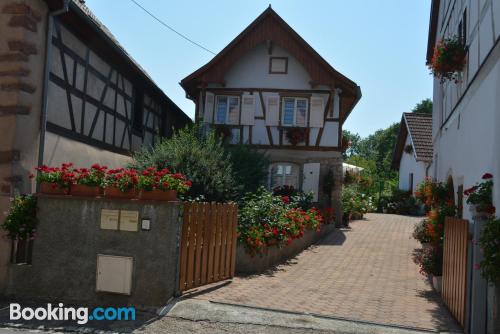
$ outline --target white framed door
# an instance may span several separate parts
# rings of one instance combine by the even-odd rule
[[[302,190],[305,192],[313,192],[313,201],[316,202],[318,201],[319,183],[320,167],[320,163],[305,163],[303,166],[303,173]]]

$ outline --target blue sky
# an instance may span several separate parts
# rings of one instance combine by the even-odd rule
[[[401,113],[408,111],[423,98],[432,97],[432,79],[425,65],[425,57],[430,6],[430,0],[407,1],[395,0],[352,0],[298,1],[294,0],[264,1],[257,0],[251,1],[218,0],[208,1],[177,1],[135,0],[172,27],[217,53],[257,17],[271,3],[273,9],[335,68],[361,86],[363,97],[343,127],[366,136],[381,128],[400,121]],[[195,105],[187,98],[178,83],[183,78],[210,60],[213,55],[187,42],[155,21],[129,0],[86,0],[87,4],[127,50],[146,70],[170,98],[192,118]]]

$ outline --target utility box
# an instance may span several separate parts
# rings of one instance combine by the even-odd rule
[[[130,295],[131,291],[133,261],[133,257],[127,257],[98,254],[97,261],[96,290],[100,292],[109,292]]]

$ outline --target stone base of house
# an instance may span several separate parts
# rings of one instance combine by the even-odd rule
[[[320,169],[318,189],[319,194],[317,203],[321,208],[332,207],[335,211],[335,220],[340,223],[342,219],[341,194],[343,179],[343,171],[342,167],[343,159],[340,151],[312,151],[295,149],[269,149],[264,151],[268,154],[271,164],[283,162],[296,164],[300,169],[299,188],[302,189],[303,171],[303,166],[307,163],[320,163]],[[334,178],[333,188],[330,195],[325,192],[324,186],[326,177],[330,170],[333,172],[333,180]]]

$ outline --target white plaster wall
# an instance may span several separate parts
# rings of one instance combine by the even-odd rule
[[[225,75],[226,87],[239,88],[269,88],[292,89],[311,89],[310,83],[311,79],[305,68],[291,55],[285,50],[277,45],[273,45],[271,55],[269,55],[265,44],[261,44],[250,51],[234,64],[231,69]],[[288,57],[288,74],[269,74],[269,61],[270,57]]]
[[[109,168],[126,167],[126,165],[132,161],[131,157],[101,149],[48,132],[46,134],[45,142],[44,165],[55,166],[65,162],[72,162],[77,167],[87,167],[95,163],[108,166]]]
[[[489,172],[500,176],[500,165],[498,155],[500,151],[500,137],[497,133],[500,126],[500,104],[498,94],[500,90],[500,65],[498,61],[500,49],[490,68],[486,65],[458,106],[453,116],[442,129],[437,131],[435,140],[434,149],[437,156],[433,164],[434,177],[444,182],[450,174],[453,178],[455,189],[463,183],[465,189],[479,181],[484,173]],[[494,189],[495,204],[498,208],[500,204],[499,198],[500,182],[496,182]],[[471,218],[468,209],[464,203],[464,218]]]
[[[400,163],[399,174],[399,189],[404,190],[411,190],[413,194],[415,191],[417,186],[420,182],[424,180],[425,176],[426,164],[420,161],[416,161],[414,151],[410,154],[403,151]],[[410,173],[413,173],[413,187],[414,188],[410,189]],[[408,135],[405,142],[405,146],[411,144],[409,136]]]

